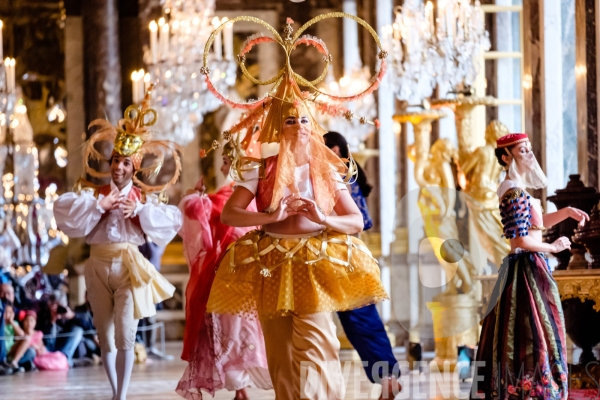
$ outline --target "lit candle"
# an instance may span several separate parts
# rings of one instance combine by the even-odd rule
[[[163,29],[162,29],[165,24],[165,20],[162,16],[158,21],[158,59],[163,61],[164,57],[164,36]]]
[[[440,2],[438,7],[437,16],[437,36],[439,36],[445,32],[445,3],[441,2]]]
[[[131,75],[132,85],[132,100],[135,105],[139,102],[139,87],[138,89],[139,84],[138,73],[137,71],[133,71]]]
[[[222,48],[221,33],[219,32],[220,33],[216,34],[214,39],[213,46],[215,54],[215,58],[219,61],[222,60]],[[220,24],[219,18],[218,17],[214,17],[212,21],[213,28],[216,29]]]
[[[398,17],[395,23],[394,23],[392,27],[392,31],[393,39],[396,40],[400,40],[401,38],[401,31],[402,27],[401,25],[401,21]]]
[[[433,4],[431,1],[427,1],[425,9],[426,9],[427,20],[428,24],[427,30],[431,36],[432,35],[433,35],[434,30],[433,9]]]
[[[226,60],[233,60],[233,23],[227,23],[224,30],[224,39],[223,37],[225,48],[225,56]],[[224,18],[222,22],[227,22],[228,18]]]
[[[10,91],[10,58],[7,57],[4,61],[5,69],[5,75],[6,85],[7,91]]]
[[[158,26],[156,22],[152,21],[149,26],[150,34],[150,47],[152,64],[156,64],[158,60],[157,37]]]
[[[145,70],[141,69],[137,72],[138,86],[138,97],[139,101],[143,100],[145,95],[145,87],[142,83],[142,79],[143,81],[145,74]]]
[[[16,63],[14,58],[7,58],[5,62],[6,70],[7,88],[9,93],[13,93],[15,88],[15,65]]]
[[[161,44],[162,55],[161,59],[165,60],[168,58],[169,52],[169,30],[170,28],[168,23],[162,26],[161,30],[161,34],[160,38]]]
[[[446,16],[447,20],[446,25],[447,23],[447,35],[450,37],[454,37],[455,20],[454,22],[453,19],[453,12],[454,10],[452,5],[449,6],[451,7],[447,7],[445,11],[446,11]]]
[[[3,40],[2,33],[3,23],[1,19],[0,21],[0,60],[2,60],[3,56]]]
[[[471,29],[470,24],[471,19],[470,16],[471,15],[470,12],[465,12],[464,21],[464,25],[465,39],[468,40],[469,40],[469,34]]]
[[[462,35],[464,39],[464,37],[466,29],[467,28],[465,23],[466,21],[466,11],[467,13],[466,7],[462,6],[459,6],[458,17],[459,28],[460,27],[462,27]]]
[[[144,76],[144,91],[147,91],[150,85],[151,77],[149,73],[146,73]]]

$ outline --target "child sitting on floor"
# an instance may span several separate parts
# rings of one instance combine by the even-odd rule
[[[15,351],[15,355],[12,359],[22,356],[29,347],[33,348],[36,353],[34,361],[35,366],[41,370],[69,370],[68,362],[66,357],[63,353],[58,351],[54,352],[49,352],[42,341],[43,333],[35,330],[37,319],[36,311],[30,310],[24,312],[23,321],[23,327],[25,335],[27,339],[15,343],[11,352]]]
[[[5,338],[5,342],[7,354],[5,368],[5,373],[12,373],[35,369],[33,362],[35,355],[35,351],[29,348],[28,340],[23,338],[25,334],[18,322],[15,319],[15,312],[13,304],[8,301],[5,303],[4,324],[4,332],[0,332]],[[10,372],[6,371],[10,367]],[[20,337],[20,339],[14,339]]]

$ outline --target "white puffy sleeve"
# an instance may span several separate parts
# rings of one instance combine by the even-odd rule
[[[73,192],[66,193],[58,197],[53,206],[53,211],[58,227],[67,235],[71,237],[85,237],[93,230],[100,220],[102,215],[105,211],[99,206],[99,202],[104,196],[100,195],[97,200],[91,191],[84,191],[79,195]]]
[[[146,202],[137,214],[139,217],[141,228],[148,237],[159,246],[166,246],[175,236],[182,226],[182,216],[180,211],[176,206],[163,204],[159,202],[155,196],[148,196]]]
[[[259,172],[258,168],[253,168],[244,172],[242,178],[244,179],[240,181],[235,181],[234,188],[239,187],[243,187],[250,191],[252,194],[256,194],[258,186],[259,176]],[[258,164],[253,163],[254,166]]]
[[[336,191],[341,190],[348,190],[348,184],[344,183],[344,181],[342,177],[338,172],[334,171],[333,171],[331,175],[334,180],[335,180],[336,184]]]

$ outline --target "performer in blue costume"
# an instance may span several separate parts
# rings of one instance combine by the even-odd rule
[[[400,375],[400,369],[393,370],[397,361],[393,353],[391,344],[375,304],[349,311],[338,312],[339,318],[348,339],[358,353],[362,361],[366,362],[365,369],[366,375],[372,383],[379,383],[383,385],[382,398],[387,392],[392,394],[392,389],[399,385],[398,379]],[[373,223],[368,210],[366,200],[371,191],[372,187],[367,180],[364,170],[357,164],[358,173],[356,181],[351,184],[349,189],[352,197],[363,215],[364,230],[370,229]],[[324,135],[325,144],[341,158],[349,159],[349,154],[347,140],[339,132],[329,132]],[[383,368],[373,368],[378,363],[385,362]]]

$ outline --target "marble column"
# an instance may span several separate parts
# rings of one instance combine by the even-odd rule
[[[121,68],[121,103],[124,110],[133,102],[133,98],[131,80],[131,75],[134,70],[138,70],[146,67],[143,62],[143,46],[144,40],[149,40],[148,25],[143,30],[141,26],[142,20],[140,6],[137,0],[119,0],[119,12],[118,31],[122,32],[119,42],[119,56]]]
[[[396,220],[395,212],[396,206],[395,180],[396,174],[396,151],[397,145],[393,129],[394,95],[386,76],[378,89],[378,117],[381,123],[378,133],[379,137],[379,178],[381,250],[381,274],[384,279],[385,289],[389,294],[391,290],[390,279],[391,272],[389,264],[385,260],[390,254],[390,248],[394,238],[394,232]],[[392,0],[377,0],[376,29],[381,38],[383,32],[382,27],[392,24],[392,14],[393,4]],[[382,305],[383,322],[386,323],[391,318],[391,301],[384,301]]]
[[[121,98],[121,68],[120,64],[118,26],[119,20],[117,0],[87,0],[82,4],[83,16],[84,39],[85,83],[85,99],[86,117],[87,123],[96,118],[107,118],[111,123],[115,123],[122,117]]]
[[[588,185],[599,189],[598,122],[598,103],[597,99],[599,91],[597,77],[598,72],[597,53],[597,45],[598,35],[597,31],[599,7],[597,0],[576,0],[575,6],[576,34],[576,80],[578,123],[578,147],[579,171],[582,181]]]
[[[527,0],[523,4],[523,75],[525,118],[525,130],[529,135],[535,155],[541,166],[546,164],[546,144],[544,139],[545,125],[544,111],[545,107],[545,100],[543,92],[544,80],[543,49],[543,0]],[[534,196],[542,199],[542,204],[545,204],[545,190],[535,190]]]
[[[362,67],[362,64],[359,52],[358,29],[358,24],[350,19],[344,18],[343,21],[343,33],[344,75],[349,76],[353,70],[357,70]],[[356,0],[343,0],[343,12],[353,15],[357,15],[357,11]]]
[[[543,167],[548,177],[548,185],[546,190],[547,194],[553,194],[556,190],[564,187],[563,134],[563,95],[562,91],[563,85],[562,81],[563,75],[562,71],[563,57],[561,31],[561,2],[545,2],[543,9],[544,49],[544,74],[545,128],[545,156],[546,162]],[[556,211],[555,206],[550,201],[547,205],[547,211]]]
[[[394,96],[386,75],[378,90],[378,117],[381,123],[379,130],[379,150],[380,182],[386,182],[380,186],[380,202],[381,218],[380,222],[381,236],[381,244],[382,256],[387,257],[390,253],[390,246],[393,241],[393,235],[395,219],[394,213],[396,200],[395,185],[395,168],[390,167],[396,165],[396,157],[395,153],[396,149],[395,136],[393,130]],[[377,0],[377,33],[382,36],[382,27],[392,23],[392,0]]]
[[[561,20],[562,64],[562,109],[563,127],[562,131],[563,143],[563,182],[568,182],[569,175],[578,173],[577,134],[577,104],[576,85],[576,67],[575,55],[576,51],[575,18],[575,0],[561,0]],[[548,193],[552,194],[552,190],[548,190]]]
[[[495,62],[496,75],[497,79],[496,92],[495,96],[499,99],[512,99],[519,98],[520,94],[515,89],[515,85],[513,85],[515,70],[515,59],[511,58],[499,58]],[[494,38],[496,51],[505,52],[511,52],[520,51],[514,40],[512,24],[513,22],[513,13],[507,12],[499,12],[493,14],[495,19],[494,27],[495,31]],[[514,105],[499,105],[497,112],[497,119],[506,125],[511,132],[519,132],[521,127],[520,123],[517,130],[517,121],[515,121]],[[512,5],[512,0],[496,0],[495,4],[501,6],[508,6]]]
[[[409,334],[409,342],[414,343],[421,343],[421,332],[424,318],[422,305],[424,304],[419,273],[420,255],[420,247],[421,243],[425,237],[423,220],[420,215],[417,199],[420,188],[414,177],[415,164],[412,162],[408,162],[406,174],[407,183],[406,206],[406,223],[409,228],[407,234],[407,243],[408,241],[406,262],[408,271],[398,275],[404,275],[409,282],[408,286],[409,292],[405,304],[408,299],[408,305],[409,325],[405,327]],[[414,130],[412,124],[406,123],[404,127],[406,134],[407,144],[415,144]],[[413,217],[413,222],[409,216],[419,216],[419,217]]]
[[[67,109],[66,120],[66,130],[67,138],[66,142],[68,154],[68,161],[66,169],[67,181],[67,187],[71,188],[81,176],[82,154],[81,149],[85,136],[86,127],[84,101],[84,62],[83,23],[81,15],[67,15],[65,22],[65,85]]]
[[[68,154],[66,170],[67,186],[68,191],[82,175],[82,147],[85,140],[86,124],[86,114],[84,97],[84,57],[83,22],[81,5],[70,1],[66,6],[66,16],[64,29],[65,53],[64,65],[65,71],[65,93],[67,109],[65,124],[66,128],[66,143]],[[68,246],[68,264],[74,267],[69,277],[70,286],[74,288],[81,288],[82,275],[75,265],[84,258],[84,252],[85,238],[70,238]],[[73,290],[73,293],[79,293],[79,290]],[[73,301],[80,300],[77,296]],[[70,304],[82,304],[73,302]]]

